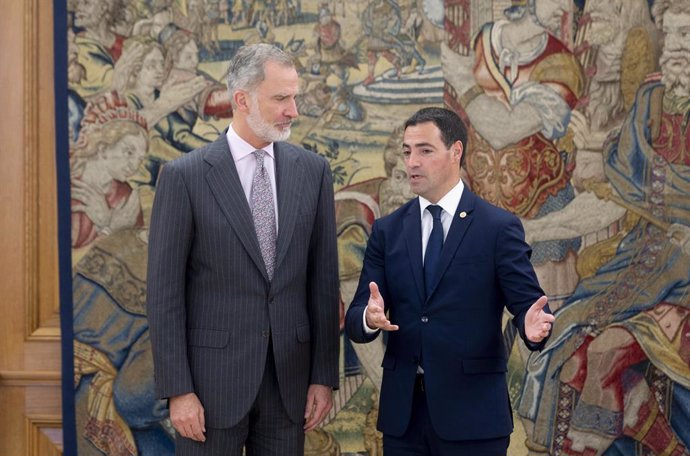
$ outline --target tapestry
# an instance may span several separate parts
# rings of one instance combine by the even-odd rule
[[[545,350],[530,354],[509,323],[504,329],[515,430],[511,437],[510,455],[685,455],[690,444],[690,133],[690,3],[685,0],[350,0],[56,0],[56,18],[66,18],[66,92],[59,110],[66,113],[67,150],[58,150],[58,160],[68,161],[69,207],[62,207],[62,233],[69,233],[72,267],[60,272],[71,277],[71,299],[61,299],[63,321],[71,321],[72,336],[68,341],[72,373],[65,397],[65,454],[84,456],[173,456],[175,436],[164,401],[155,399],[151,350],[145,304],[148,229],[158,173],[166,163],[216,139],[233,119],[224,77],[228,61],[244,43],[270,43],[293,55],[300,76],[299,117],[293,124],[290,141],[328,159],[334,179],[342,315],[354,295],[372,223],[412,198],[402,157],[402,123],[421,106],[445,106],[459,113],[470,129],[462,178],[477,195],[520,216],[532,248],[532,262],[557,318]],[[341,336],[341,375],[332,410],[321,427],[306,435],[305,455],[382,455],[382,439],[375,427],[385,339],[354,345]]]

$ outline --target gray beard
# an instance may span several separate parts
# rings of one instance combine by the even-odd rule
[[[690,49],[684,49],[681,51],[674,51],[670,52],[664,51],[660,59],[662,74],[662,82],[667,89],[671,91],[676,95],[681,96],[690,96]],[[674,69],[670,63],[680,60],[682,64],[678,70]]]
[[[257,137],[269,143],[281,141],[286,141],[289,137],[291,132],[290,128],[281,131],[268,122],[263,119],[258,108],[258,103],[252,102],[251,111],[247,118],[247,124]]]

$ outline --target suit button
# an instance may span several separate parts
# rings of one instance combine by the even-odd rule
[[[427,323],[429,320],[427,316],[426,315],[421,317],[421,322],[423,323]]]
[[[262,337],[268,338],[270,334],[270,331],[269,330],[265,330],[263,331],[262,332]]]

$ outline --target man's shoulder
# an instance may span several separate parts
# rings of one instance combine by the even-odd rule
[[[185,154],[166,163],[165,167],[172,167],[182,171],[183,170],[193,170],[198,168],[204,164],[206,156],[207,156],[220,148],[225,148],[229,154],[230,152],[224,135],[220,135],[218,139],[202,147],[193,150]]]
[[[507,223],[511,221],[520,220],[517,216],[511,212],[503,208],[499,207],[488,201],[478,196],[475,196],[475,211],[481,216],[480,219],[490,221],[493,223]]]
[[[325,157],[322,156],[315,151],[306,149],[305,147],[288,142],[276,142],[275,145],[281,150],[289,151],[290,153],[294,153],[299,154],[300,157],[305,157],[311,160],[321,162],[326,161]]]
[[[316,152],[288,142],[276,142],[273,147],[277,147],[277,154],[289,154],[299,159],[300,162],[305,166],[312,167],[320,169],[324,168],[329,168],[329,164],[327,159]]]

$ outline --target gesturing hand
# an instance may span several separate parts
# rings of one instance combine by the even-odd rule
[[[366,312],[366,323],[369,328],[374,329],[382,329],[386,331],[395,331],[399,329],[398,325],[392,325],[385,314],[384,302],[377,285],[375,282],[370,282],[369,286],[370,292],[370,296]]]
[[[538,343],[548,336],[551,330],[552,325],[555,320],[554,316],[543,311],[543,309],[548,300],[546,296],[542,296],[527,311],[525,318],[525,332],[527,339],[534,343]]]

